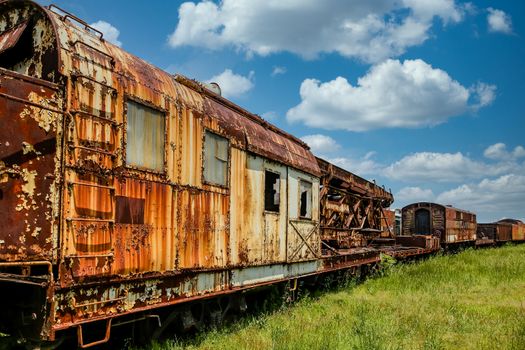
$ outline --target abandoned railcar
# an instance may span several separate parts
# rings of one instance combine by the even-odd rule
[[[367,247],[371,241],[383,232],[387,218],[388,208],[393,203],[393,196],[389,191],[320,158],[317,158],[321,173],[320,209],[321,213],[320,220],[321,236],[323,247],[328,254],[333,248],[342,249]]]
[[[378,253],[365,254],[348,242],[324,249],[320,210],[332,210],[321,198],[334,183],[338,192],[350,193],[353,199],[340,205],[347,227],[361,234],[381,229],[375,214],[392,201],[392,195],[360,178],[351,189],[350,173],[332,178],[328,163],[317,160],[306,144],[189,79],[167,73],[105,41],[102,34],[78,18],[52,5],[45,8],[31,1],[0,1],[0,229],[0,332],[15,334],[29,341],[51,341],[67,330],[76,329],[80,347],[87,347],[107,341],[112,326],[124,315],[128,323],[154,315],[157,308],[212,296],[229,295],[243,289],[379,261]],[[83,327],[98,320],[106,330],[102,339],[86,339]],[[373,193],[377,198],[365,205]]]
[[[465,245],[474,245],[476,241],[477,224],[476,219],[476,214],[449,206],[434,203],[424,202],[420,202],[405,206],[402,210],[402,232],[404,236],[423,235],[429,235],[439,237],[442,246]]]
[[[521,242],[525,241],[525,222],[524,224],[521,220],[513,219],[502,219],[497,222],[497,224],[510,224],[511,226],[511,240],[515,242]]]
[[[504,243],[508,242],[512,240],[512,224],[507,222],[497,222],[493,223],[478,223],[477,228],[477,237],[486,237],[493,240],[497,243]]]

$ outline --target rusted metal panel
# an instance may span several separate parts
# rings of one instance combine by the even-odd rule
[[[198,187],[202,186],[202,166],[203,162],[202,155],[204,130],[200,116],[196,113],[184,107],[181,112],[180,137],[178,158],[180,159],[180,165],[178,165],[178,182],[184,185],[196,186]]]
[[[381,225],[381,237],[394,237],[395,235],[395,210],[383,209]]]
[[[244,266],[268,264],[286,261],[286,229],[287,223],[286,219],[287,201],[287,170],[285,166],[274,162],[270,162],[256,155],[248,154],[241,150],[233,148],[231,170],[232,174],[231,189],[231,229],[230,233],[231,261],[234,265],[240,264]],[[264,205],[265,169],[271,170],[276,173],[280,174],[280,206],[278,212],[266,212]]]
[[[1,198],[0,221],[3,225],[0,229],[0,259],[9,261],[42,259],[51,260],[54,254],[53,249],[56,245],[56,208],[58,187],[56,172],[59,167],[59,156],[56,152],[57,144],[57,133],[60,132],[62,118],[59,112],[62,105],[61,95],[57,88],[50,84],[27,78],[0,68],[0,152],[0,188]]]
[[[177,267],[183,269],[196,269],[222,267],[226,266],[228,261],[229,223],[229,196],[219,193],[203,191],[191,191],[183,190],[177,194],[178,222],[177,228],[178,240],[178,263]]]
[[[426,235],[415,235],[411,236],[396,236],[396,243],[404,247],[417,247],[432,251],[436,251],[440,249],[440,241],[439,237],[432,236]]]

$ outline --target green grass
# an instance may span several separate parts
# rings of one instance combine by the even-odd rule
[[[456,255],[439,256],[419,263],[396,265],[389,269],[385,276],[372,278],[359,285],[325,293],[316,299],[306,298],[293,305],[270,314],[248,319],[227,328],[205,332],[188,341],[181,342],[172,340],[161,344],[153,344],[150,348],[166,350],[187,348],[194,349],[525,349],[525,244],[494,249],[468,250]]]

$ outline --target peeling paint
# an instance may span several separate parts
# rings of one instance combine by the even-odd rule
[[[22,150],[24,155],[32,152],[38,155],[41,155],[41,152],[35,150],[33,146],[29,143],[24,141],[23,143],[22,141]]]

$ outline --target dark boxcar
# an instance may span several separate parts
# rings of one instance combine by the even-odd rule
[[[486,237],[487,239],[491,239],[497,242],[507,242],[512,240],[512,224],[505,222],[497,222],[495,223],[484,223],[478,224],[477,233],[478,237],[483,238],[481,237]]]
[[[474,244],[476,237],[477,224],[476,223],[476,214],[449,206],[442,205],[436,203],[420,202],[405,206],[402,210],[402,229],[403,235],[431,235],[439,237],[442,245],[463,244]]]

